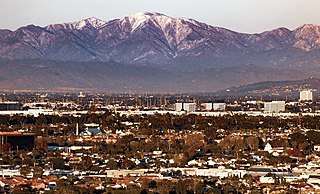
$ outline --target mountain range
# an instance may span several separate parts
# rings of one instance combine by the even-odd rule
[[[260,33],[252,34],[241,33],[219,27],[215,27],[192,19],[175,18],[158,13],[145,12],[109,21],[105,21],[95,18],[90,18],[75,22],[60,24],[54,24],[43,27],[32,25],[24,26],[14,31],[6,30],[0,30],[0,89],[14,90],[25,89],[50,89],[55,90],[66,89],[87,89],[101,91],[115,91],[119,92],[136,91],[204,92],[209,92],[230,87],[265,81],[276,81],[302,79],[313,76],[319,78],[320,68],[320,25],[306,24],[295,29],[280,28]]]

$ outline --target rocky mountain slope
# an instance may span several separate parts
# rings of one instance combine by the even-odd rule
[[[96,79],[94,71],[107,68],[109,63],[118,68],[120,77],[131,80],[130,84],[134,85],[138,79],[130,74],[131,68],[139,68],[141,79],[150,74],[150,68],[160,78],[150,77],[142,83],[132,87],[132,91],[140,89],[144,90],[187,91],[210,91],[232,86],[270,80],[283,80],[303,78],[310,76],[318,77],[320,70],[320,26],[307,24],[292,30],[281,28],[257,34],[250,34],[238,33],[227,29],[216,27],[190,19],[176,18],[157,13],[138,13],[121,19],[106,21],[95,18],[89,18],[77,22],[60,24],[54,24],[43,27],[29,25],[13,31],[5,30],[0,30],[0,56],[2,63],[2,80],[7,80],[6,82],[0,81],[0,85],[9,87],[10,83],[17,83],[17,79],[31,74],[19,70],[20,74],[16,77],[9,77],[6,68],[13,69],[13,73],[22,64],[31,61],[39,66],[39,61],[45,64],[54,62],[61,65],[41,73],[48,77],[54,77],[55,68],[69,68],[65,64],[80,64],[86,69],[80,77],[78,68],[70,70],[70,75],[80,80],[78,85],[72,82],[67,86],[78,87],[86,85],[96,88],[98,83],[106,81]],[[31,80],[28,87],[34,88],[49,87],[35,70],[33,78],[39,77],[40,85]],[[50,83],[50,87],[57,88],[61,86],[60,80],[69,83],[68,77],[61,76],[57,81]],[[108,89],[109,82],[100,84],[99,89]],[[157,84],[178,79],[181,81],[170,84]],[[121,79],[114,84],[123,89]],[[114,76],[109,72],[105,72],[104,77]],[[93,64],[99,64],[99,68],[92,69]],[[81,77],[91,77],[87,80],[79,79]],[[22,88],[27,86],[12,85]]]

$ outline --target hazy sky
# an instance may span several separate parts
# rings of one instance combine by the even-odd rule
[[[170,16],[188,18],[192,18],[205,23],[215,26],[225,27],[240,32],[260,32],[273,29],[279,27],[285,27],[293,29],[306,23],[320,24],[320,0],[0,0],[0,28],[14,30],[21,26],[32,24],[43,26],[54,23],[58,23],[71,22],[90,17],[96,17],[105,20],[109,20],[119,18],[139,12],[159,12]]]

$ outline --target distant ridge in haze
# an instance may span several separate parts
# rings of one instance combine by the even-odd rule
[[[318,77],[320,70],[320,25],[307,24],[292,30],[281,28],[257,34],[250,34],[238,33],[227,29],[211,26],[191,19],[175,18],[158,13],[147,13],[139,13],[119,19],[105,21],[95,18],[90,18],[71,23],[49,25],[45,27],[30,25],[22,27],[14,31],[0,30],[0,55],[1,59],[0,88],[14,89],[19,88],[58,88],[63,87],[78,88],[83,86],[99,90],[108,90],[112,88],[122,91],[127,91],[129,86],[130,91],[176,91],[205,92],[221,89],[232,86],[265,81],[273,81],[301,79],[312,76]],[[67,75],[61,76],[58,81],[54,78],[55,72],[67,70]],[[132,68],[138,69],[139,74],[132,74]],[[110,64],[113,68],[113,72],[107,71]],[[46,78],[53,81],[46,84]],[[101,75],[96,76],[97,70]],[[29,80],[26,84],[23,80]]]
[[[319,95],[320,91],[320,79],[311,77],[311,78],[301,80],[285,81],[274,81],[260,82],[237,87],[232,87],[225,90],[218,91],[217,94],[221,95],[230,96],[254,96],[258,97],[263,96],[285,96],[287,95],[291,97],[298,97],[299,95],[299,91],[306,89],[308,89],[312,90],[315,94]]]

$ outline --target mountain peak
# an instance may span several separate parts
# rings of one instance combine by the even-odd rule
[[[296,41],[294,45],[294,47],[302,49],[306,51],[309,51],[313,49],[314,48],[320,48],[320,27],[319,25],[311,24],[306,24],[298,28],[294,31],[294,35],[296,39]]]
[[[295,30],[296,32],[303,33],[312,33],[320,35],[320,27],[319,25],[311,24],[305,24],[301,26]]]
[[[143,24],[149,21],[155,22],[156,23],[161,26],[166,23],[170,22],[173,18],[163,14],[155,12],[138,12],[138,13],[128,16],[122,19],[122,22],[128,20],[132,27],[132,31],[133,31]]]
[[[288,36],[288,34],[292,32],[292,30],[291,32],[288,28],[282,27],[268,31],[266,31],[262,33],[260,34],[266,36],[272,35],[283,36]]]
[[[89,25],[95,28],[98,28],[106,24],[108,22],[99,19],[95,17],[89,17],[91,18],[84,19],[74,23],[72,23],[75,28],[77,29],[81,29],[86,26]]]
[[[300,27],[301,28],[310,28],[308,29],[313,28],[318,28],[319,26],[320,25],[312,24],[305,24]]]
[[[172,18],[168,16],[160,13],[154,12],[139,12],[137,13],[136,13],[132,15],[126,17],[123,19],[127,18],[131,21],[144,21],[152,19],[156,20],[160,18],[167,18],[165,19]]]

